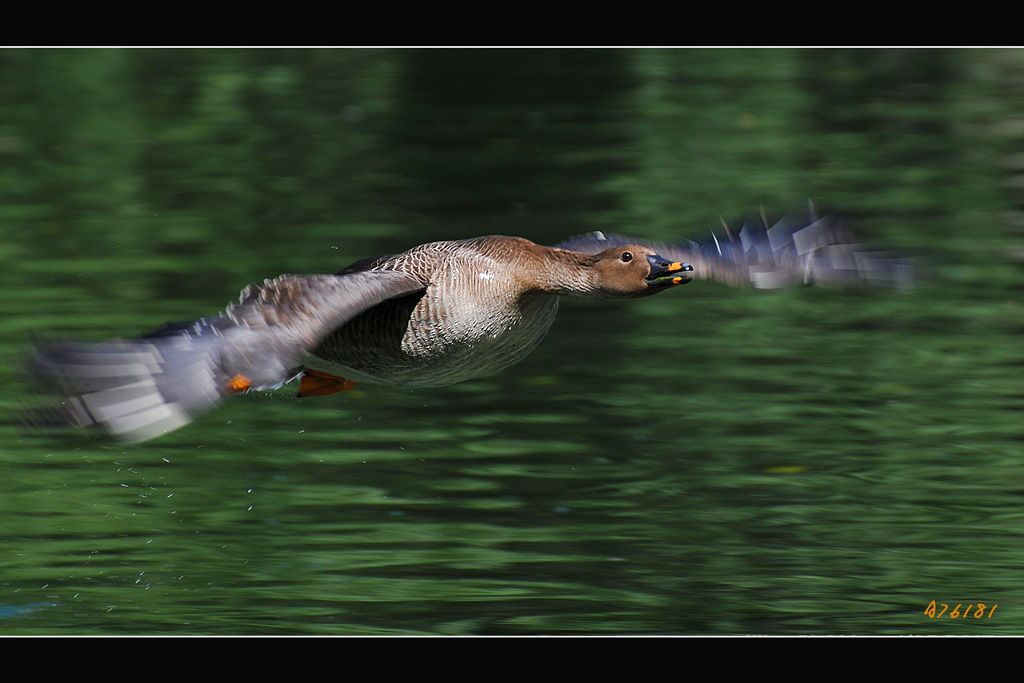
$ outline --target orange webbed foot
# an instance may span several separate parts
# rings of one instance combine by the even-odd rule
[[[352,389],[358,383],[354,381],[313,370],[305,369],[301,378],[299,390],[296,395],[300,398],[329,395]]]
[[[225,386],[225,390],[229,393],[239,393],[247,391],[251,386],[251,380],[247,377],[241,374],[236,374],[233,378],[228,381]]]

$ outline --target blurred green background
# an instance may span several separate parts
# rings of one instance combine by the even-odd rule
[[[1024,634],[1024,430],[1021,426],[1024,226],[1024,52],[1016,50],[163,50],[0,50],[0,634]],[[339,396],[299,401],[292,390],[238,397],[194,424],[147,444],[124,446],[89,437],[65,439],[24,430],[14,416],[28,394],[18,364],[31,333],[61,333],[88,339],[141,334],[163,323],[218,312],[245,284],[283,273],[335,272],[350,261],[435,240],[501,233],[549,244],[586,230],[605,229],[656,239],[706,238],[725,219],[801,210],[809,199],[842,212],[861,239],[926,256],[931,278],[916,292],[739,291],[700,281],[643,302],[566,302],[548,339],[526,362],[498,375],[440,390],[412,392],[366,385]]]

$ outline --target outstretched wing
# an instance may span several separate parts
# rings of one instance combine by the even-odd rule
[[[187,323],[171,324],[138,340],[115,340],[93,344],[67,342],[38,345],[27,362],[30,371],[61,399],[58,405],[32,411],[37,421],[65,423],[78,427],[98,426],[125,441],[143,441],[181,426],[213,407],[223,396],[247,388],[262,388],[278,385],[297,376],[305,357],[324,337],[359,314],[388,299],[425,289],[425,282],[398,271],[366,271],[346,275],[284,276],[244,289],[239,301],[217,316]]]
[[[722,238],[713,234],[710,239],[702,242],[691,241],[680,244],[663,244],[640,241],[629,237],[598,232],[576,237],[556,245],[560,248],[587,253],[596,253],[611,247],[627,244],[647,244],[671,261],[684,261],[692,265],[694,278],[711,280],[732,286],[749,286],[772,289],[804,284],[850,287],[870,285],[903,289],[913,286],[916,276],[912,262],[899,252],[874,249],[858,243],[843,223],[834,216],[816,217],[811,211],[808,215],[786,217],[771,226],[764,220],[746,222],[738,232],[726,226]]]

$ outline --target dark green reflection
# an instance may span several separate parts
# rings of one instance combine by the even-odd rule
[[[1022,316],[1018,95],[1024,60],[1020,51],[590,50],[3,50],[0,60],[0,440],[0,634],[745,634],[1020,633]],[[242,396],[193,425],[151,443],[129,447],[88,439],[65,441],[24,431],[11,418],[25,397],[17,360],[29,333],[57,331],[88,338],[139,334],[163,323],[217,311],[247,283],[284,272],[333,272],[350,261],[434,240],[505,231],[549,243],[588,229],[613,229],[651,238],[706,236],[725,217],[789,210],[810,198],[845,212],[863,238],[928,252],[932,278],[915,295],[802,290],[764,294],[699,283],[643,302],[567,302],[550,336],[530,359],[501,374],[444,390],[414,393],[363,385],[344,395],[300,402],[289,388],[264,396]],[[930,601],[1000,606],[990,619],[928,619]]]

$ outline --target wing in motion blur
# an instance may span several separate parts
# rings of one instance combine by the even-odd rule
[[[555,246],[560,248],[589,253],[597,253],[610,247],[633,243],[648,244],[667,259],[691,263],[694,278],[710,280],[732,286],[750,286],[767,290],[804,284],[840,287],[880,286],[901,289],[913,288],[916,278],[916,268],[906,256],[897,251],[873,249],[857,242],[841,220],[834,216],[817,217],[812,208],[806,215],[791,215],[771,225],[764,219],[747,221],[738,232],[725,225],[723,238],[713,235],[707,241],[672,244],[648,242],[625,236],[598,232],[572,238]]]
[[[141,441],[179,427],[212,408],[224,396],[251,388],[271,387],[289,381],[301,371],[303,358],[330,332],[362,312],[383,301],[424,289],[425,284],[403,272],[358,272],[346,275],[284,276],[244,290],[238,302],[219,315],[192,322],[169,325],[138,340],[112,340],[93,344],[74,342],[52,342],[38,345],[27,361],[28,370],[59,399],[47,407],[30,409],[26,419],[37,424],[67,424],[77,427],[98,426],[125,441]]]

